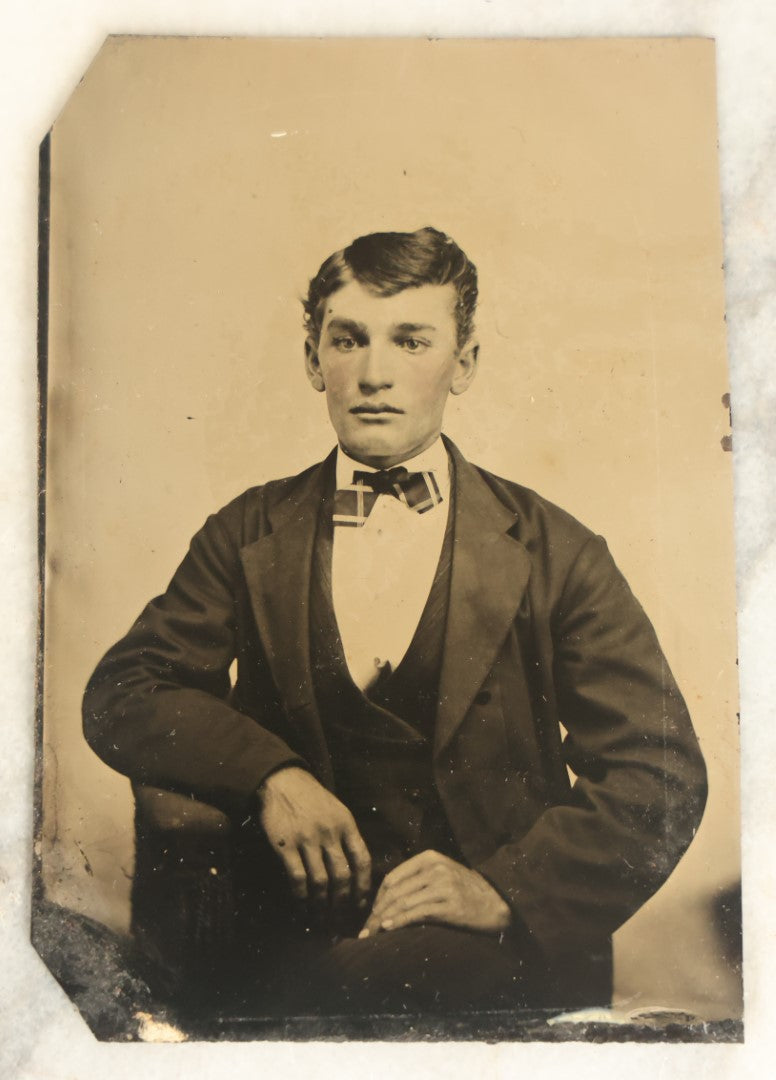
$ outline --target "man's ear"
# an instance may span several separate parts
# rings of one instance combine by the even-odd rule
[[[470,340],[459,353],[451,384],[450,392],[455,395],[460,395],[468,389],[475,376],[477,370],[479,350],[479,345],[476,341]]]
[[[305,368],[307,376],[311,384],[316,391],[321,392],[325,391],[325,385],[319,362],[317,342],[312,336],[308,336],[305,341]]]

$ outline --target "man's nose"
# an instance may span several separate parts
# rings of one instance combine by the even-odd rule
[[[372,343],[363,351],[359,373],[359,386],[362,392],[368,393],[390,388],[394,382],[391,360],[386,349]]]

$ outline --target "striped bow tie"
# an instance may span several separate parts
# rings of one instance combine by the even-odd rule
[[[409,509],[417,513],[424,513],[444,501],[433,473],[426,471],[411,473],[404,467],[400,467],[374,472],[354,471],[352,484],[335,492],[333,521],[336,526],[363,527],[380,494],[397,498]]]

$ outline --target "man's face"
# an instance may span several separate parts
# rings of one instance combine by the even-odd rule
[[[319,342],[309,338],[306,343],[306,369],[314,389],[326,392],[329,415],[341,445],[356,460],[383,469],[415,456],[432,443],[440,432],[448,393],[462,393],[469,385],[476,370],[477,346],[471,342],[459,349],[454,308],[456,297],[454,285],[426,285],[406,289],[389,298],[376,296],[352,280],[327,299]]]

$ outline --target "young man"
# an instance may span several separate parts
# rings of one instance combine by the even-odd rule
[[[251,867],[257,984],[283,994],[288,1008],[378,1011],[604,1003],[611,993],[611,935],[664,882],[694,835],[705,801],[705,770],[685,706],[649,622],[598,536],[533,492],[476,468],[441,434],[446,397],[467,390],[478,367],[473,322],[477,293],[476,268],[452,240],[434,229],[364,236],[323,262],[306,299],[305,363],[309,382],[325,396],[339,447],[299,476],[253,488],[207,520],[164,595],[151,602],[127,635],[102,659],[86,691],[85,734],[101,758],[136,781],[188,795],[220,808],[256,842],[242,857]]]

